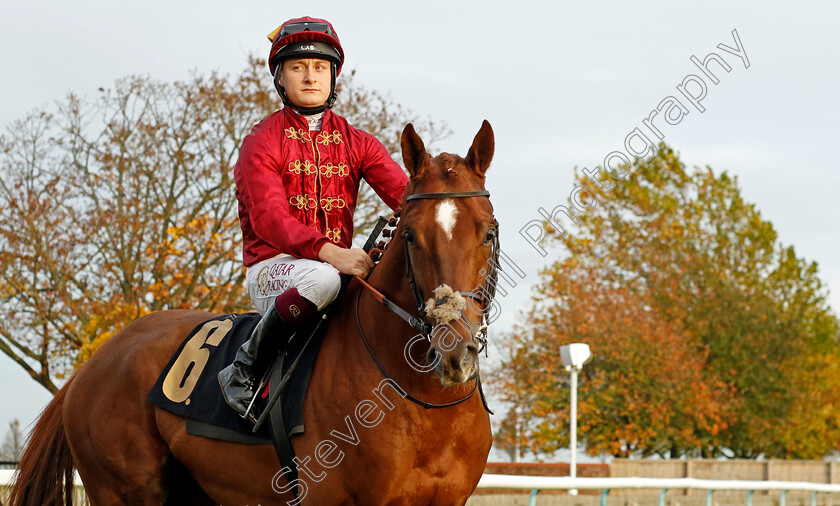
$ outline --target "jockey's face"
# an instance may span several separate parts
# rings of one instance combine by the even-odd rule
[[[308,108],[324,105],[328,99],[331,91],[331,65],[329,61],[320,59],[288,59],[283,62],[279,78],[280,85],[284,87],[291,102],[300,107]]]

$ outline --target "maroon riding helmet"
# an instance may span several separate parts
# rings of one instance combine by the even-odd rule
[[[340,73],[344,60],[344,53],[337,34],[330,23],[323,19],[305,16],[288,20],[267,36],[272,43],[268,59],[269,69],[274,79],[275,86],[285,105],[293,107],[302,114],[312,114],[320,112],[332,107],[336,99],[336,78]],[[313,108],[302,108],[297,106],[290,101],[283,87],[279,85],[278,79],[282,61],[293,57],[302,58],[316,58],[330,61],[332,65],[331,88],[331,93],[325,105]]]

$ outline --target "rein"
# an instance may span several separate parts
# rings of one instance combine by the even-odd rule
[[[367,290],[371,292],[375,299],[421,333],[430,342],[433,326],[423,317],[424,309],[422,296],[416,282],[409,250],[409,244],[405,234],[402,235],[405,245],[407,273],[409,284],[418,307],[420,317],[414,317],[390,300],[359,276],[355,276]],[[362,290],[357,295],[355,306],[355,318],[358,331],[370,355],[385,378],[389,380],[404,394],[407,399],[427,409],[451,407],[467,400],[478,390],[484,407],[490,414],[494,413],[489,409],[478,375],[475,379],[474,387],[465,397],[449,403],[436,404],[423,401],[410,394],[395,381],[378,358],[366,337],[361,325],[359,307]],[[486,275],[486,280],[479,296],[472,292],[464,291],[457,292],[463,296],[472,298],[484,304],[481,327],[472,337],[486,350],[487,339],[486,332],[486,314],[495,292],[499,251],[499,241],[497,233],[493,240],[491,257],[493,261]],[[428,193],[418,193],[406,197],[406,203],[414,200],[429,199],[463,198],[479,196],[490,197],[490,192],[486,190],[475,191]],[[462,312],[461,319],[466,321]]]
[[[362,339],[370,355],[380,370],[384,377],[392,382],[404,395],[409,400],[427,409],[450,407],[461,403],[472,397],[480,384],[480,382],[477,377],[473,388],[465,397],[449,403],[439,404],[429,403],[421,400],[409,393],[397,383],[387,371],[375,353],[365,335],[362,328],[359,313],[359,306],[362,290],[360,290],[356,298],[355,313],[357,328]],[[482,400],[484,400],[484,396],[482,391]]]

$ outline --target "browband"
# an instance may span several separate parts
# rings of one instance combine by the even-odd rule
[[[486,190],[481,190],[479,191],[449,192],[433,193],[419,193],[410,195],[406,197],[406,202],[422,199],[433,199],[456,198],[479,196],[483,196],[490,197],[490,192]]]

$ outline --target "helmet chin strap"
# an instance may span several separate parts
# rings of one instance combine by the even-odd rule
[[[302,107],[295,104],[290,100],[283,86],[279,85],[279,77],[282,66],[282,62],[278,62],[274,75],[273,81],[275,88],[280,96],[284,105],[290,107],[300,114],[307,115],[317,114],[332,108],[337,98],[336,87],[336,76],[337,66],[335,62],[331,62],[332,71],[331,84],[331,91],[328,99],[325,104],[313,107]]]

